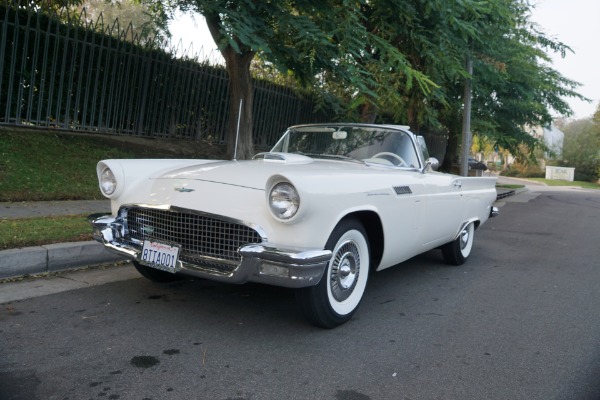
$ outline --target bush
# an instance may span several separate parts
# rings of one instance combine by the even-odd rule
[[[600,107],[598,113],[598,119],[592,120],[582,120],[573,122],[565,127],[565,136],[562,156],[562,160],[557,161],[558,165],[575,168],[575,180],[582,181],[597,182],[600,176]]]
[[[527,178],[545,178],[545,171],[538,165],[526,165],[515,163],[511,165],[510,164],[509,168],[501,172],[502,176],[512,177]]]

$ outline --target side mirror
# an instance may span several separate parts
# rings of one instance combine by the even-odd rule
[[[439,167],[440,164],[439,163],[438,159],[434,157],[430,157],[426,160],[425,165],[425,170],[429,170],[436,171]]]

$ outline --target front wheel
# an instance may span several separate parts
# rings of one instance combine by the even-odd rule
[[[301,289],[297,290],[297,300],[302,311],[309,321],[317,326],[330,329],[340,325],[348,321],[357,309],[364,294],[368,278],[370,265],[370,256],[369,245],[364,228],[357,219],[348,219],[342,221],[333,231],[325,247],[332,251],[333,255],[322,278],[316,286]]]
[[[442,246],[441,248],[444,259],[448,264],[455,265],[461,265],[466,261],[470,254],[473,246],[475,226],[473,222],[466,225],[461,231],[455,240]]]

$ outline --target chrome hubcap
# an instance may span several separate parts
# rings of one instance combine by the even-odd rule
[[[460,239],[461,249],[465,249],[469,241],[470,234],[469,231],[469,226],[468,226],[461,232],[460,237]]]
[[[360,256],[356,243],[349,241],[340,246],[332,262],[331,277],[330,281],[332,296],[338,301],[342,301],[348,298],[351,294],[357,282],[360,268]]]

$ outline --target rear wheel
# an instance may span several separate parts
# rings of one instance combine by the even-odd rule
[[[133,265],[140,274],[146,278],[154,282],[161,282],[163,283],[176,281],[182,279],[182,277],[178,275],[168,272],[160,270],[143,265],[136,261],[132,261]]]
[[[441,248],[444,259],[448,264],[455,265],[461,265],[466,261],[470,254],[473,246],[475,226],[473,221],[465,226],[455,240],[442,246]]]
[[[315,325],[325,328],[333,328],[347,322],[357,309],[364,294],[368,278],[370,263],[370,256],[368,240],[363,226],[357,219],[348,219],[342,221],[333,231],[325,247],[332,251],[333,255],[321,280],[316,286],[300,289],[297,293],[297,299],[302,311],[309,321]]]

